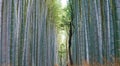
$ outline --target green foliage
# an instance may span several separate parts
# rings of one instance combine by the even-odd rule
[[[71,15],[69,7],[70,8],[69,6],[68,6],[62,9],[61,5],[62,6],[60,3],[60,0],[55,0],[57,1],[54,1],[53,0],[52,5],[49,3],[50,6],[47,8],[49,8],[48,12],[50,13],[48,14],[52,14],[52,16],[48,15],[52,18],[51,19],[53,18],[54,20],[53,21],[56,25],[57,29],[62,29],[62,30],[66,28],[67,27],[69,27],[69,24],[71,20],[70,19],[70,15]]]

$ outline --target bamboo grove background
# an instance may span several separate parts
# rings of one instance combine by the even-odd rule
[[[86,61],[92,65],[90,66],[93,66],[95,62],[96,63],[105,64],[106,62],[110,62],[111,64],[115,62],[116,61],[118,61],[119,64],[120,58],[120,0],[70,0],[71,6],[71,15],[73,31],[72,42],[72,54],[73,64],[75,65],[79,65],[83,66],[84,65],[80,65],[84,62],[82,61]],[[107,65],[105,66],[109,66],[111,65]],[[114,64],[113,66],[115,66]]]
[[[58,12],[59,8],[60,7],[56,6],[56,1],[54,0],[0,0],[0,66],[55,66],[53,65],[60,63],[58,62],[57,35],[57,27],[56,27],[59,17],[58,18],[59,10]],[[71,40],[72,44],[71,48],[72,54],[73,65],[80,66],[78,65],[84,66],[83,63],[85,61],[88,63],[93,64],[90,66],[93,66],[95,61],[96,62],[102,64],[104,64],[106,59],[109,63],[120,62],[120,0],[69,0],[70,13],[71,17],[72,29],[72,35]],[[70,27],[71,25],[67,26]]]
[[[52,8],[54,5],[54,1],[46,0],[0,0],[0,21],[0,66],[9,66],[7,65],[16,66],[54,66],[54,64],[56,64],[56,43],[56,32],[55,25],[54,23],[55,19],[52,19],[56,16],[52,14],[53,12]],[[53,3],[52,5],[50,4]],[[54,9],[55,11],[55,8]]]

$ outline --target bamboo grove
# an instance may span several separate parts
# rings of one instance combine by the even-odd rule
[[[55,0],[0,0],[0,38],[0,66],[54,66],[55,63],[56,65],[56,34],[55,19],[54,19],[57,13],[56,14],[52,11],[54,10],[54,12],[58,8],[54,7],[55,5]]]
[[[0,66],[59,66],[67,66],[65,65],[72,66],[120,66],[120,13],[120,0],[68,0],[68,4],[66,8],[61,11],[60,3],[59,5],[60,0],[0,0]],[[58,64],[60,63],[59,58],[59,49],[58,49],[60,41],[58,32],[62,30],[66,31],[66,48],[66,54],[64,61],[65,64]],[[65,11],[66,11],[65,16],[61,14]],[[118,65],[114,65],[117,61]],[[109,61],[111,65],[108,64]],[[97,64],[99,65],[94,65]]]
[[[72,25],[72,41],[71,39],[72,45],[72,49],[71,47],[72,53],[73,65],[79,66],[83,66],[84,62],[86,62],[92,66],[97,66],[99,65],[94,65],[94,63],[105,64],[107,64],[108,61],[109,63],[110,61],[111,65],[105,65],[106,66],[118,66],[116,65],[112,65],[113,63],[118,62],[119,64],[120,60],[120,25],[120,1],[118,0],[68,0],[70,1]]]

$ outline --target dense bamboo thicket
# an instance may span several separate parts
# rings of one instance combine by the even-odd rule
[[[118,64],[119,63],[120,55],[120,21],[120,1],[118,0],[69,0],[70,2],[71,10],[72,28],[72,41],[71,39],[72,45],[72,55],[73,65],[79,65],[83,66],[83,62],[86,61],[86,62],[91,64],[91,66],[93,66],[95,62],[96,63],[103,64],[108,64],[104,61],[110,62],[111,64],[115,62],[117,60]],[[105,66],[110,66],[108,65],[107,65]]]
[[[70,66],[120,66],[120,0],[69,0],[68,5],[62,9],[61,5],[60,0],[0,0],[0,66],[59,66]]]
[[[55,20],[56,14],[53,12],[56,12],[56,7],[54,7],[56,1],[54,0],[0,0],[0,66],[53,66],[57,63],[56,60],[56,33]]]

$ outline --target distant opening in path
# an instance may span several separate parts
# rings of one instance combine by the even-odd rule
[[[60,21],[57,23],[59,23],[59,27],[58,30],[59,28],[58,33],[58,60],[59,66],[66,66],[69,61],[68,55],[69,57],[68,53],[69,55],[68,51],[68,47],[69,33],[70,17],[69,5],[67,4],[69,4],[68,0],[59,0],[60,3],[59,3],[61,7],[60,6],[59,18],[60,16]]]
[[[61,4],[62,8],[65,8],[67,5],[68,0],[61,0]]]

